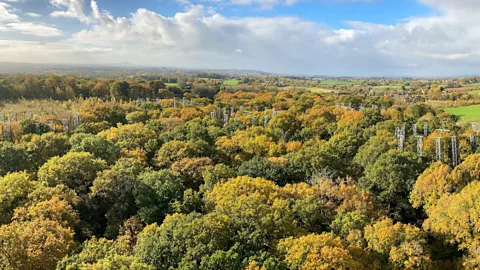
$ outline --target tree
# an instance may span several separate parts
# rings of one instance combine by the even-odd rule
[[[120,81],[115,81],[110,87],[110,93],[111,97],[117,99],[121,100],[125,100],[128,99],[130,84],[129,86],[128,82],[123,81],[119,82]]]
[[[382,254],[388,258],[389,262],[394,268],[401,269],[428,269],[431,264],[430,256],[425,247],[426,242],[424,233],[418,228],[411,225],[407,225],[400,223],[394,223],[392,219],[385,218],[365,228],[365,238],[368,244],[368,247],[374,251]]]
[[[217,164],[214,166],[207,166],[202,173],[204,184],[200,187],[203,192],[211,191],[214,187],[216,184],[225,182],[232,178],[236,177],[237,176],[235,171],[231,168],[223,164]]]
[[[111,169],[101,172],[94,181],[91,190],[91,198],[97,202],[98,211],[105,214],[108,222],[105,234],[111,238],[117,235],[120,227],[124,221],[134,215],[138,210],[135,202],[134,191],[138,175],[143,171],[143,164],[138,160],[129,158],[119,159]]]
[[[113,164],[120,156],[120,147],[115,143],[106,139],[105,137],[101,136],[90,135],[84,134],[75,134],[69,139],[72,145],[71,152],[87,152],[92,154],[96,158],[105,160],[109,164]]]
[[[238,171],[238,175],[252,177],[256,178],[257,177],[261,178],[268,179],[274,182],[278,185],[283,186],[291,182],[292,182],[289,176],[287,171],[287,167],[280,164],[276,162],[273,162],[265,158],[259,157],[255,157],[250,160],[245,162],[239,167]]]
[[[99,83],[98,81],[91,91],[93,96],[96,97],[105,98],[109,96],[110,92],[109,86],[108,83],[104,82],[105,81],[100,81]]]
[[[470,182],[480,180],[480,154],[474,154],[468,156],[461,164],[456,167],[451,174],[451,181],[453,182],[452,191],[460,191],[464,187],[470,183]]]
[[[132,150],[138,149],[151,150],[147,147],[150,142],[156,138],[155,132],[149,129],[142,123],[136,123],[138,124],[123,125],[119,124],[117,128],[113,128],[99,133],[98,136],[104,136],[108,140],[117,144],[123,149]],[[157,149],[153,149],[154,152]]]
[[[216,185],[212,192],[208,193],[205,199],[207,208],[226,215],[235,223],[235,228],[241,231],[254,231],[258,238],[255,240],[260,242],[256,244],[264,245],[267,243],[259,244],[263,241],[278,239],[293,235],[299,232],[294,219],[293,210],[288,198],[288,193],[277,186],[273,182],[259,178],[252,178],[243,176],[232,179],[225,183]]]
[[[106,269],[110,270],[118,269],[153,270],[153,267],[139,261],[139,259],[133,256],[133,252],[126,242],[121,238],[116,241],[112,240],[92,238],[93,239],[88,240],[83,243],[81,252],[65,258],[57,264],[57,270],[78,269],[96,269],[94,270]]]
[[[203,183],[203,179],[202,174],[206,167],[213,165],[213,161],[210,158],[204,157],[202,158],[185,158],[173,163],[171,167],[172,173],[182,182],[185,187],[195,189],[193,190],[198,190]]]
[[[359,149],[357,154],[355,155],[354,160],[355,162],[365,168],[369,165],[373,165],[380,156],[388,151],[396,148],[397,144],[397,140],[394,135],[389,132],[385,130],[381,130],[377,132],[376,136],[372,137],[363,145]]]
[[[99,159],[95,159],[92,154],[83,152],[77,153],[71,152],[62,157],[55,157],[51,159],[39,169],[38,174],[39,181],[46,183],[49,186],[64,185],[76,191],[79,195],[88,193],[89,189],[97,175],[97,173],[107,168],[107,165],[105,161]]]
[[[437,162],[430,165],[418,178],[416,182],[410,195],[410,200],[412,204],[415,208],[422,206],[426,209],[436,204],[441,197],[446,194],[450,193],[453,189],[455,185],[451,180],[449,176],[452,170],[449,166],[444,164],[440,162]]]
[[[19,207],[28,202],[27,195],[35,189],[36,183],[31,180],[27,173],[23,172],[24,173],[14,173],[8,174],[0,179],[0,224],[6,224],[10,222],[15,208]]]
[[[418,176],[423,169],[423,165],[420,159],[414,154],[407,152],[401,152],[397,150],[391,150],[379,157],[377,161],[372,165],[367,166],[365,170],[365,176],[360,179],[359,184],[360,187],[372,193],[375,197],[378,206],[386,211],[397,220],[410,220],[415,217],[415,213],[408,199],[409,195],[412,190]]]
[[[39,135],[50,132],[50,128],[47,124],[31,119],[25,119],[20,122],[20,123],[22,130],[22,134],[26,135],[27,134],[37,134]]]
[[[448,241],[459,245],[459,248],[464,250],[471,248],[474,243],[478,238],[480,231],[478,226],[480,214],[480,182],[474,181],[468,185],[458,193],[450,195],[445,195],[441,197],[437,204],[431,207],[427,210],[428,218],[423,224],[424,228],[432,232],[445,236]]]
[[[14,221],[7,225],[0,226],[0,257],[10,269],[34,270],[41,269],[55,269],[57,262],[72,251],[75,247],[75,243],[73,239],[74,234],[72,229],[64,227],[52,220],[35,219],[24,222]]]
[[[0,176],[3,176],[10,172],[15,172],[27,170],[31,169],[33,165],[29,162],[28,155],[26,151],[22,149],[17,147],[11,143],[7,142],[0,142]]]
[[[279,250],[285,254],[285,259],[290,269],[297,269],[301,270],[314,269],[364,269],[366,266],[361,265],[355,257],[355,253],[347,249],[340,239],[331,234],[326,233],[319,235],[311,234],[296,239],[294,238],[282,239],[278,246]]]
[[[368,225],[370,221],[369,217],[363,214],[359,210],[351,212],[341,211],[337,212],[336,216],[331,225],[332,230],[335,234],[341,236],[344,240],[348,237],[350,233],[357,231],[363,231],[364,227]]]
[[[51,132],[40,135],[27,135],[22,137],[21,147],[26,150],[28,154],[32,164],[37,168],[41,166],[51,158],[57,156],[62,156],[68,152],[71,146],[67,135],[63,134],[55,133]]]
[[[72,251],[75,247],[73,226],[78,222],[78,216],[69,203],[57,197],[55,197],[50,200],[37,203],[27,207],[16,208],[12,223],[0,227],[0,259],[6,263],[8,269],[55,269],[57,262]]]
[[[156,153],[154,160],[156,166],[160,168],[168,168],[175,162],[185,158],[191,158],[205,156],[210,153],[210,149],[209,145],[205,142],[200,140],[198,141],[181,141],[173,140],[175,141],[170,141],[162,145],[162,146]]]
[[[162,221],[165,216],[168,212],[173,202],[182,198],[184,188],[181,184],[171,172],[167,170],[163,170],[159,171],[147,171],[139,175],[135,187],[134,195],[136,203],[139,209],[138,212],[138,216],[147,224],[149,224]]]

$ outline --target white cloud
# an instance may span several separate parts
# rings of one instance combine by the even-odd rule
[[[51,55],[37,61],[70,63],[75,62],[118,62],[127,61],[141,65],[172,66],[203,68],[245,68],[285,73],[343,75],[449,75],[478,73],[480,66],[480,28],[476,27],[479,8],[474,0],[419,0],[437,10],[439,15],[408,19],[395,25],[380,24],[352,21],[343,29],[332,29],[325,25],[295,17],[272,17],[228,18],[210,8],[199,5],[188,5],[186,10],[169,17],[141,8],[127,17],[113,17],[108,12],[100,10],[96,1],[91,1],[89,9],[83,0],[48,0],[58,9],[51,15],[75,18],[89,24],[87,28],[73,35],[67,41],[41,44],[29,43],[8,47],[8,54],[0,48],[0,57],[19,58],[38,55]],[[18,17],[11,12],[8,5],[4,4],[0,6],[0,20],[6,21],[0,27],[0,31],[18,31],[31,34],[37,33],[32,25],[18,23]],[[263,3],[286,4],[285,0],[229,0],[257,5]],[[51,28],[39,31],[51,36],[62,34]]]
[[[18,20],[20,18],[15,14],[13,13],[13,9],[10,5],[6,3],[0,2],[0,23],[5,22],[9,22]]]
[[[30,35],[44,37],[56,37],[62,35],[62,32],[58,29],[54,27],[42,24],[37,24],[29,22],[25,22],[21,21],[19,16],[14,13],[14,9],[8,4],[0,2],[0,32],[16,32],[21,33],[26,35]]]
[[[63,10],[58,10],[51,13],[51,16],[56,17],[62,17],[79,19],[81,21],[86,23],[90,22],[90,18],[84,14],[84,7],[85,5],[84,0],[49,0],[50,4],[57,8],[61,9]]]
[[[5,26],[8,30],[5,31],[13,31],[28,35],[33,35],[43,37],[54,37],[61,36],[62,32],[56,28],[44,25],[31,23],[29,22],[13,22],[11,23],[7,23]]]
[[[37,13],[29,12],[28,12],[26,13],[25,14],[25,15],[30,17],[37,18],[41,17],[43,16]]]
[[[19,62],[42,63],[94,63],[97,61],[101,61],[105,62],[111,55],[112,50],[103,48],[88,47],[62,42],[52,42],[48,43],[18,40],[0,40],[0,60],[7,62]],[[77,57],[81,54],[81,58]]]

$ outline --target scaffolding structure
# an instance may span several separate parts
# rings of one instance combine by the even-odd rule
[[[451,138],[452,148],[452,164],[454,167],[458,165],[459,163],[459,155],[458,157],[459,150],[458,152],[457,138],[456,136],[452,136]]]
[[[441,137],[436,137],[436,160],[440,162],[442,161],[441,143]]]
[[[420,157],[424,156],[423,155],[423,141],[424,137],[422,136],[416,136],[417,142],[417,155]]]
[[[470,141],[470,142],[472,153],[475,153],[476,151],[476,138],[474,133],[472,133],[472,135],[471,133],[469,137]]]
[[[402,152],[404,151],[404,144],[406,136],[405,133],[405,124],[400,125],[402,126],[396,128],[395,134],[397,138],[398,144],[398,150]]]

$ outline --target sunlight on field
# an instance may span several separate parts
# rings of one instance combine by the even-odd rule
[[[446,108],[445,111],[450,114],[452,114],[458,117],[463,120],[480,120],[480,105],[473,105],[471,106],[460,107],[454,108]]]

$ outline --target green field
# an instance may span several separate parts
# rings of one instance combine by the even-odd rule
[[[473,94],[480,94],[480,89],[478,90],[473,90],[468,92],[468,93]]]
[[[466,84],[462,86],[466,87],[475,86],[480,86],[480,82],[476,82],[478,83]]]
[[[327,85],[331,86],[335,85],[339,86],[346,85],[350,85],[357,84],[360,82],[356,80],[340,81],[342,80],[321,80],[320,82],[319,80],[319,85]]]
[[[225,86],[235,86],[239,84],[239,80],[231,79],[229,80],[224,80],[223,83]]]
[[[166,86],[178,86],[178,83],[165,83]]]
[[[471,105],[473,106],[468,106],[453,108],[445,108],[445,111],[448,113],[456,116],[463,120],[480,120],[480,105]]]

